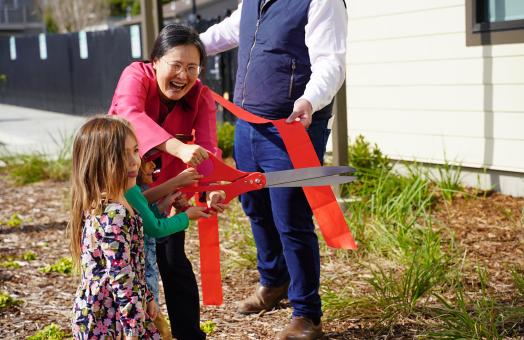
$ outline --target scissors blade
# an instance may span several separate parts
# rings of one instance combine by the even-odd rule
[[[310,179],[301,180],[284,183],[277,184],[269,186],[273,188],[278,187],[302,187],[317,186],[321,186],[338,185],[354,181],[357,178],[353,176],[344,176],[332,175],[334,176],[329,176]],[[268,185],[265,186],[268,187]]]
[[[350,173],[350,174],[355,172],[354,168],[347,166],[324,166],[322,167],[315,167],[294,169],[279,171],[263,173],[266,179],[266,187],[273,187],[282,184],[304,180],[333,176],[341,174]]]

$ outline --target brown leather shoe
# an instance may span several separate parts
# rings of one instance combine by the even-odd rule
[[[319,339],[323,336],[322,327],[321,323],[315,326],[311,319],[300,316],[296,316],[298,317],[293,317],[289,325],[282,331],[277,335],[277,340],[310,340]]]
[[[268,311],[276,307],[281,300],[287,297],[287,293],[289,282],[288,282],[283,285],[278,287],[266,287],[258,284],[255,292],[245,299],[240,302],[237,309],[238,313],[246,315],[258,313],[264,310]]]

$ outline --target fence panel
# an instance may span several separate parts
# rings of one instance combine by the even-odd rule
[[[41,60],[39,36],[37,35],[16,38],[16,60],[10,60],[10,45],[9,38],[0,38],[0,75],[5,74],[5,82],[0,77],[0,102],[8,104],[78,115],[88,115],[107,112],[115,89],[122,70],[132,62],[140,59],[133,59],[131,51],[131,36],[129,27],[118,27],[110,30],[84,33],[87,44],[87,58],[81,58],[79,33],[45,35],[47,58]],[[236,50],[208,58],[205,70],[201,76],[203,82],[218,93],[228,93],[231,100],[233,96],[234,82],[236,71]],[[218,113],[218,121],[231,121],[235,118],[226,111]],[[201,32],[216,21],[211,20],[199,23],[197,29]]]

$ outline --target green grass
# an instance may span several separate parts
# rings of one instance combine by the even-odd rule
[[[33,335],[26,338],[26,340],[61,340],[67,336],[66,332],[61,329],[61,327],[54,323],[50,323],[52,324],[48,325]]]
[[[71,258],[67,257],[65,257],[60,259],[55,263],[51,265],[48,265],[44,267],[39,269],[40,272],[45,273],[49,273],[53,272],[63,274],[67,274],[67,275],[71,274],[73,268],[73,264]]]
[[[512,268],[510,271],[516,291],[517,296],[522,299],[524,299],[524,271],[521,270],[517,268]]]
[[[445,159],[444,165],[437,166],[438,175],[432,177],[433,182],[436,184],[443,198],[448,202],[450,202],[455,194],[464,191],[464,187],[461,183],[462,178],[461,167],[457,165],[453,165]]]
[[[428,333],[428,337],[434,339],[501,339],[515,335],[517,328],[522,326],[524,311],[524,307],[516,305],[502,303],[496,300],[488,290],[488,277],[487,272],[483,269],[477,267],[477,272],[481,291],[476,294],[465,292],[464,282],[458,282],[456,286],[456,296],[454,301],[450,301],[440,295],[436,295],[441,306],[435,309],[435,313],[441,324],[436,330]]]
[[[52,136],[55,144],[60,148],[55,158],[52,158],[42,152],[36,152],[29,154],[12,154],[4,150],[0,154],[0,158],[6,165],[1,172],[6,172],[16,185],[23,185],[37,182],[49,179],[59,181],[67,180],[70,176],[71,170],[71,152],[73,136],[67,136],[61,133],[58,139]]]
[[[21,302],[21,301],[16,299],[11,296],[6,292],[0,291],[0,311],[6,308],[13,306],[19,305]]]
[[[417,333],[429,338],[462,339],[496,339],[517,334],[522,335],[524,314],[522,304],[524,288],[524,274],[516,269],[511,272],[515,288],[515,299],[511,302],[505,302],[499,297],[490,294],[487,288],[487,277],[484,271],[479,271],[480,293],[478,287],[465,285],[464,265],[467,261],[466,254],[455,242],[454,236],[450,229],[432,217],[434,205],[440,200],[451,204],[455,194],[464,191],[461,181],[461,167],[448,162],[437,168],[437,176],[430,176],[428,170],[416,163],[401,164],[407,170],[403,176],[393,170],[397,168],[378,148],[359,136],[349,148],[350,165],[355,167],[358,181],[344,186],[343,192],[353,198],[347,206],[347,221],[359,245],[358,252],[331,251],[323,245],[322,253],[335,254],[339,260],[358,263],[360,279],[353,280],[348,276],[349,284],[341,284],[341,278],[324,278],[321,295],[326,317],[332,320],[355,319],[364,324],[373,325],[370,329],[376,337],[389,337],[393,328],[411,322],[421,329]],[[518,224],[518,217],[508,216]]]

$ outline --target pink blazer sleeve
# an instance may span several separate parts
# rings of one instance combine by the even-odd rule
[[[148,70],[143,63],[135,62],[128,66],[122,73],[115,92],[109,113],[120,116],[130,122],[133,127],[138,140],[140,157],[143,157],[146,153],[160,144],[173,137],[161,127],[157,122],[159,111],[159,104],[156,85],[156,81],[148,76]]]

